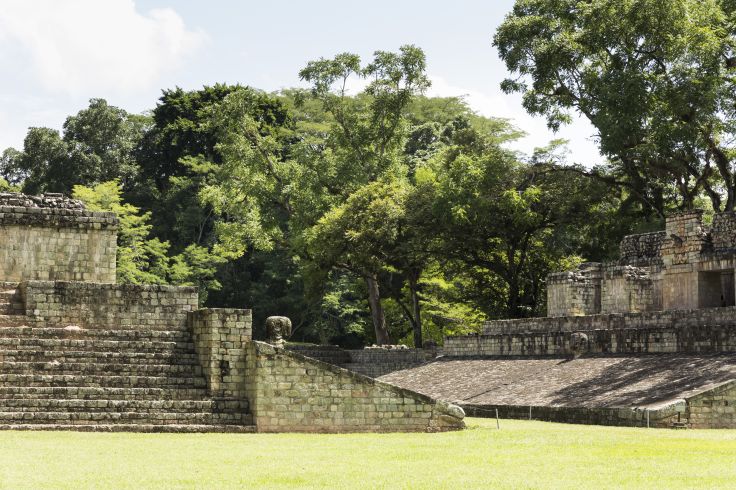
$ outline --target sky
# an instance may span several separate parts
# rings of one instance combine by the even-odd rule
[[[546,127],[544,118],[528,116],[522,107],[520,96],[504,94],[498,86],[508,74],[492,43],[493,34],[513,5],[513,0],[373,0],[366,2],[319,0],[299,1],[199,0],[2,0],[0,15],[0,62],[3,68],[0,80],[0,150],[10,146],[21,148],[28,127],[41,126],[60,129],[66,117],[86,107],[90,98],[103,98],[112,104],[134,113],[151,110],[164,89],[178,86],[189,90],[216,83],[240,83],[268,91],[304,85],[297,73],[308,61],[350,51],[368,60],[375,50],[396,51],[402,44],[414,44],[425,50],[432,86],[427,95],[461,96],[481,115],[508,118],[528,135],[513,146],[528,154],[556,137],[570,140],[569,161],[589,166],[602,160],[593,138],[594,130],[583,118],[553,134]]]

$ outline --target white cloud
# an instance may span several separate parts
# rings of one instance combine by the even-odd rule
[[[156,9],[144,14],[138,12],[133,0],[4,0],[0,14],[0,53],[4,53],[0,59],[5,66],[4,73],[16,79],[16,83],[33,84],[50,93],[64,93],[71,95],[98,93],[120,93],[145,90],[156,84],[162,75],[180,67],[186,56],[201,47],[207,39],[203,31],[188,29],[179,15],[171,9]]]
[[[432,86],[426,95],[443,97],[454,96],[462,97],[474,111],[483,116],[509,119],[518,128],[525,132],[526,136],[511,145],[513,149],[521,151],[529,156],[536,147],[546,146],[550,140],[560,138],[569,140],[570,156],[570,161],[590,166],[603,160],[592,137],[596,131],[585,119],[577,119],[571,124],[562,128],[555,134],[547,128],[544,118],[530,116],[522,107],[520,97],[503,93],[500,89],[496,89],[494,93],[475,90],[468,90],[460,87],[454,86],[442,77],[431,75]]]

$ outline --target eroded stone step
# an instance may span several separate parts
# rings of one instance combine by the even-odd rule
[[[166,412],[162,411],[153,413],[132,411],[124,412],[100,412],[96,411],[72,412],[52,412],[41,411],[25,412],[11,411],[9,412],[0,412],[0,424],[18,424],[22,423],[45,424],[77,424],[114,423],[149,424],[153,425],[188,424],[204,425],[211,424],[237,424],[250,422],[251,417],[244,414],[204,412]]]
[[[30,374],[0,373],[0,387],[24,386],[29,387],[48,387],[71,386],[97,387],[170,388],[206,388],[206,382],[202,376],[192,377],[157,376],[98,375],[80,374]]]
[[[23,326],[27,326],[33,324],[35,320],[31,317],[25,316],[21,314],[0,314],[0,329],[3,328]]]
[[[178,425],[174,424],[127,424],[120,423],[116,424],[91,424],[87,425],[79,424],[74,425],[70,424],[0,424],[0,430],[35,431],[69,431],[92,432],[125,432],[148,433],[255,433],[257,428],[253,425],[195,424]]]
[[[29,349],[21,350],[16,349],[12,350],[0,350],[0,362],[48,362],[57,361],[61,362],[86,363],[114,362],[128,364],[142,364],[146,363],[159,364],[165,363],[183,365],[199,365],[198,355],[194,353],[168,352],[114,352],[82,350],[78,351],[70,350],[52,350],[42,351]]]
[[[0,399],[0,412],[60,412],[128,412],[151,413],[166,412],[171,413],[206,412],[243,414],[247,412],[247,403],[235,400],[216,400],[212,399],[198,400],[121,400],[99,399],[60,399],[38,398],[26,398],[22,399]]]
[[[78,386],[38,386],[34,387],[24,386],[0,386],[0,399],[38,399],[42,398],[61,399],[101,399],[124,400],[204,400],[209,398],[206,388],[160,388],[100,387]]]
[[[51,338],[86,340],[98,340],[96,339],[127,341],[138,341],[142,340],[151,341],[178,341],[191,342],[192,338],[190,332],[178,330],[147,330],[125,329],[100,329],[88,328],[82,329],[62,327],[39,327],[27,325],[0,327],[0,338],[26,338],[53,339]]]
[[[7,374],[15,373],[24,374],[47,373],[70,375],[87,374],[140,376],[159,375],[183,375],[191,377],[202,376],[202,370],[199,365],[189,364],[163,364],[141,363],[134,364],[116,363],[85,363],[52,361],[46,362],[23,362],[5,361],[0,363],[0,373]]]
[[[7,302],[0,302],[0,315],[7,316],[20,316],[24,315],[25,311],[23,303]]]
[[[59,351],[70,350],[132,352],[194,352],[194,344],[190,342],[156,341],[142,341],[88,340],[66,339],[11,338],[0,338],[0,351],[7,350],[20,350],[29,349],[49,351],[54,350]]]

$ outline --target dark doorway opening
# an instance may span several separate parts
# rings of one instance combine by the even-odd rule
[[[736,306],[736,293],[734,275],[734,269],[700,272],[698,276],[699,282],[698,287],[699,307],[704,308],[732,306]]]

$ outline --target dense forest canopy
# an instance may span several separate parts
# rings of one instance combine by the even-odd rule
[[[552,128],[567,122],[570,109],[590,118],[608,164],[593,168],[566,162],[564,142],[556,141],[523,155],[508,148],[522,133],[507,120],[476,115],[461,98],[425,97],[429,82],[423,50],[408,44],[396,52],[376,52],[368,62],[348,53],[307,63],[299,75],[310,87],[269,93],[244,85],[217,85],[196,90],[166,89],[150,113],[133,115],[98,98],[66,120],[62,130],[30,128],[21,149],[7,148],[0,159],[1,188],[31,193],[64,192],[84,201],[90,209],[115,211],[121,218],[118,281],[199,285],[203,305],[254,308],[256,337],[267,315],[291,316],[295,326],[292,340],[337,343],[346,346],[400,342],[418,346],[448,334],[474,331],[484,319],[545,314],[545,275],[583,261],[614,258],[624,233],[657,229],[667,210],[709,203],[713,211],[735,208],[731,139],[734,102],[732,96],[731,9],[727,3],[679,0],[667,6],[651,1],[585,1],[519,0],[494,40],[512,75],[503,88],[523,93],[527,110],[546,115]],[[363,79],[365,87],[358,95],[345,92],[354,79]]]

